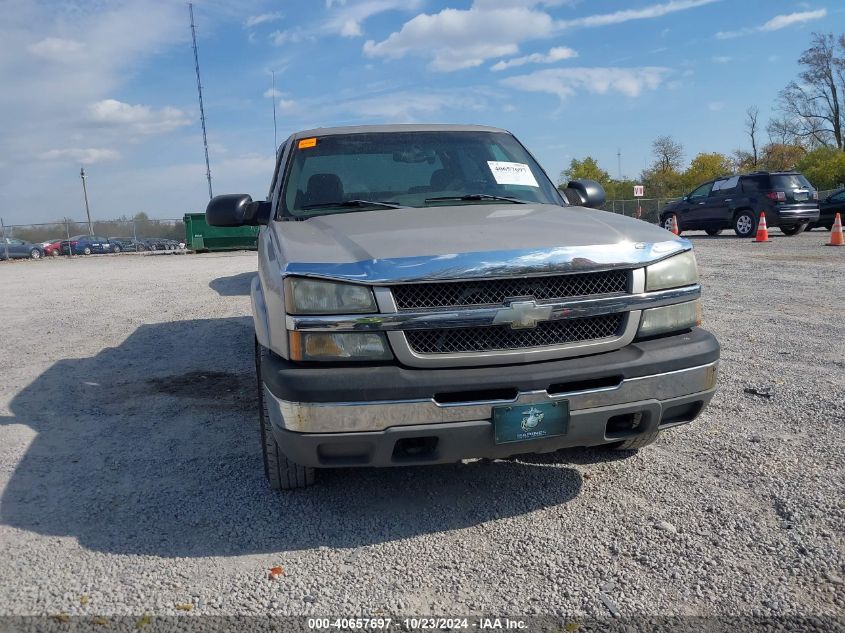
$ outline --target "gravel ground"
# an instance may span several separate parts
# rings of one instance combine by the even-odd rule
[[[3,312],[0,347],[0,614],[335,614],[551,614],[568,616],[649,615],[842,615],[845,611],[845,502],[845,429],[843,331],[845,308],[845,250],[822,247],[829,234],[821,230],[787,239],[774,230],[772,244],[693,235],[705,290],[705,321],[723,343],[721,386],[710,407],[696,423],[669,431],[652,447],[611,459],[587,449],[507,461],[411,469],[325,471],[317,487],[291,494],[272,493],[263,480],[254,394],[248,284],[257,262],[254,253],[148,257],[111,256],[0,264]],[[268,569],[283,566],[284,574],[270,580]]]

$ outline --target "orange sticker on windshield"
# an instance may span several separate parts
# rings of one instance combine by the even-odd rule
[[[299,141],[298,146],[299,149],[303,149],[315,147],[317,143],[317,138],[307,138]]]

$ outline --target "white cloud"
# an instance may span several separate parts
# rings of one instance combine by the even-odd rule
[[[827,13],[827,9],[818,9],[820,10],[793,13],[791,14],[779,15],[769,20],[760,27],[760,31],[773,31],[788,27],[794,24],[798,24],[826,17]]]
[[[826,17],[827,13],[827,9],[819,9],[819,10],[799,12],[788,14],[777,15],[763,24],[756,27],[747,27],[733,31],[720,31],[716,33],[715,37],[722,40],[736,38],[756,32],[767,32],[776,31],[797,24],[801,24]]]
[[[724,110],[725,103],[722,101],[709,102],[707,107],[710,111],[717,112]]]
[[[76,40],[53,37],[49,37],[31,44],[26,48],[29,52],[38,57],[55,61],[76,61],[82,56],[85,50],[85,44]]]
[[[121,126],[137,134],[146,135],[167,133],[192,122],[190,117],[185,111],[169,106],[156,110],[144,105],[133,105],[112,99],[107,99],[92,104],[89,109],[89,119],[93,124],[107,126]]]
[[[654,90],[660,85],[670,71],[662,67],[645,67],[629,68],[607,67],[594,67],[592,68],[559,68],[542,70],[524,75],[511,77],[501,80],[502,84],[525,91],[549,93],[557,96],[562,101],[577,93],[588,92],[596,94],[620,93],[629,97],[636,97],[646,90]]]
[[[712,61],[716,63],[725,64],[729,63],[732,61],[732,57],[728,56],[714,56],[713,58],[712,56]]]
[[[271,43],[276,46],[281,46],[289,42],[292,43],[299,43],[306,37],[301,30],[278,30],[271,33],[270,36]]]
[[[553,20],[547,13],[521,7],[489,10],[473,7],[468,10],[446,9],[436,14],[420,14],[404,24],[400,31],[392,33],[388,38],[380,42],[368,41],[364,46],[365,55],[372,57],[400,58],[410,54],[433,56],[430,67],[438,71],[449,71],[480,66],[489,58],[512,55],[518,52],[518,45],[521,41],[550,36],[553,31]]]
[[[266,90],[263,94],[264,97],[269,98],[273,98],[273,97],[277,98],[282,96],[282,93],[280,91],[271,88],[271,89]]]
[[[561,2],[539,2],[535,0],[518,0],[507,5],[491,0],[476,0],[469,9],[446,9],[434,14],[419,14],[404,24],[400,29],[381,41],[368,40],[364,46],[364,52],[368,57],[401,58],[411,54],[431,59],[430,69],[446,72],[479,66],[489,59],[518,54],[521,42],[545,38],[565,30],[581,27],[596,27],[636,20],[654,18],[712,3],[720,0],[674,0],[637,9],[556,21],[540,7],[557,5]]]
[[[577,57],[578,53],[573,49],[566,47],[554,47],[545,54],[537,53],[508,60],[503,60],[498,62],[491,67],[492,71],[497,72],[531,63],[548,64],[563,60]]]
[[[407,11],[414,11],[421,6],[423,0],[353,0],[349,2],[345,0],[339,1],[327,0],[326,5],[330,12],[329,18],[322,26],[320,30],[331,33],[339,34],[344,37],[359,37],[363,35],[363,23],[371,17],[385,12],[398,10]]]
[[[120,153],[112,149],[98,148],[67,148],[63,149],[52,149],[37,155],[41,160],[52,161],[60,161],[87,164],[92,164],[100,162],[116,160],[120,158]]]
[[[245,20],[244,25],[247,28],[251,28],[265,23],[277,21],[283,19],[284,15],[280,12],[273,12],[250,16]]]
[[[628,9],[606,14],[600,14],[558,22],[559,26],[567,28],[576,27],[595,27],[621,23],[633,20],[650,19],[661,17],[676,12],[695,8],[716,2],[721,0],[671,0],[665,3],[652,5],[638,9]]]

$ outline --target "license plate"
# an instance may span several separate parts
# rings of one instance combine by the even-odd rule
[[[494,407],[492,411],[495,443],[500,444],[535,440],[558,436],[566,434],[569,420],[569,406],[568,401],[562,400],[549,403],[526,405],[506,405]]]
[[[794,200],[797,201],[805,201],[809,199],[809,192],[796,191],[792,194],[794,195]]]

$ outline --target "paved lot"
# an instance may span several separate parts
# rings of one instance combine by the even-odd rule
[[[573,615],[644,614],[842,614],[845,609],[845,503],[845,406],[843,402],[845,307],[845,250],[821,246],[830,234],[818,231],[787,239],[774,230],[772,243],[762,245],[731,238],[694,238],[705,288],[705,320],[724,345],[719,393],[698,423],[666,433],[654,447],[609,461],[596,451],[580,450],[510,461],[409,469],[331,471],[311,490],[279,495],[267,490],[261,467],[252,367],[248,283],[255,266],[255,253],[174,257],[102,257],[0,264],[0,614],[280,613],[301,614],[547,613]],[[270,581],[267,569],[279,565],[286,575]]]

